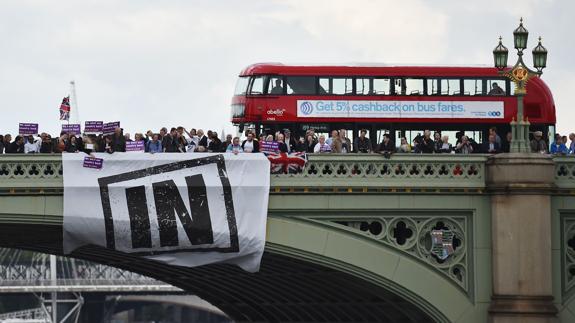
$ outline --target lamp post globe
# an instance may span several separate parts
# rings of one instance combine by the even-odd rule
[[[539,43],[532,51],[534,68],[535,67],[539,73],[542,73],[542,70],[546,67],[546,63],[547,57],[548,52],[544,46],[543,48],[541,41],[541,37],[539,37]]]
[[[517,50],[518,50],[520,55],[521,55],[522,51],[527,48],[528,32],[528,31],[523,25],[523,20],[521,17],[520,21],[520,25],[515,29],[513,33],[514,37],[514,45]]]
[[[494,60],[494,64],[497,69],[501,71],[505,68],[507,67],[508,55],[508,50],[502,43],[502,39],[503,38],[499,37],[499,43],[495,48],[493,51]]]

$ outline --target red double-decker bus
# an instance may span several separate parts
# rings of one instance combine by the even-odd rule
[[[453,67],[361,65],[353,66],[294,66],[279,64],[255,64],[243,69],[237,82],[232,103],[232,123],[239,126],[241,131],[246,127],[255,129],[257,133],[273,133],[278,130],[289,129],[299,137],[312,127],[319,133],[326,133],[334,129],[346,129],[354,138],[360,129],[367,129],[374,143],[379,140],[383,133],[390,133],[394,138],[405,136],[410,140],[425,129],[444,132],[461,131],[478,141],[483,141],[490,127],[496,126],[502,137],[509,131],[509,123],[517,113],[517,99],[514,95],[514,84],[491,67]],[[527,93],[524,99],[524,113],[531,124],[530,131],[542,130],[545,135],[554,134],[556,119],[553,97],[547,85],[539,78],[534,78],[527,84]]]

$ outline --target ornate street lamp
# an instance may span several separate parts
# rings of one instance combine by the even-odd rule
[[[535,71],[528,68],[523,61],[523,50],[527,48],[528,33],[527,29],[523,26],[523,19],[521,19],[519,27],[513,31],[514,39],[514,46],[517,50],[518,59],[514,66],[510,68],[507,67],[508,49],[502,43],[501,36],[499,39],[499,43],[493,51],[494,63],[500,74],[507,76],[516,85],[514,94],[517,96],[517,116],[511,121],[512,138],[510,146],[510,152],[517,153],[519,152],[526,153],[530,152],[529,137],[529,121],[523,118],[523,100],[526,93],[526,85],[529,79],[533,77],[540,77],[542,70],[546,67],[547,55],[547,50],[541,45],[541,38],[539,38],[539,43],[532,51]]]

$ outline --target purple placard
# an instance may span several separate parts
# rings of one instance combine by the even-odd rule
[[[265,141],[260,143],[260,151],[262,152],[275,153],[279,152],[279,146],[278,142],[272,141]]]
[[[34,123],[19,123],[19,134],[22,135],[37,135],[38,133],[38,124]]]
[[[126,142],[126,152],[144,152],[145,148],[143,139],[139,141],[130,141]]]
[[[98,134],[102,133],[103,129],[103,121],[86,121],[85,123],[84,132],[87,134]]]
[[[63,124],[62,127],[62,132],[67,133],[73,135],[77,135],[81,134],[81,125],[79,124]]]
[[[103,163],[103,159],[99,158],[91,157],[86,156],[88,157],[85,157],[83,163],[83,167],[87,168],[98,169],[102,169]]]
[[[114,134],[115,129],[120,127],[120,122],[118,121],[116,122],[111,122],[103,124],[103,126],[102,131],[104,135],[109,135]]]

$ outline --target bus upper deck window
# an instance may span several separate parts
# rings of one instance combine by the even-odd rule
[[[483,93],[483,81],[480,79],[464,79],[464,85],[463,94],[466,95],[482,95]]]
[[[264,76],[256,76],[252,78],[252,82],[250,90],[250,95],[259,95],[263,94],[264,84]]]
[[[249,77],[243,76],[245,77],[241,77],[237,80],[234,92],[234,95],[245,95],[246,93],[249,82]]]
[[[286,78],[287,94],[295,95],[300,94],[315,94],[316,82],[316,78],[311,76],[288,76]]]
[[[444,95],[459,95],[461,94],[460,81],[459,79],[442,79],[441,82],[441,94]]]
[[[440,94],[439,89],[439,84],[438,79],[427,79],[427,94],[430,95],[438,95]]]
[[[371,95],[373,90],[372,89],[372,79],[368,78],[357,78],[356,81],[356,94],[361,95]]]
[[[284,82],[282,77],[274,76],[270,76],[269,78],[267,94],[272,95],[280,95],[284,94]]]
[[[326,94],[331,93],[331,91],[330,78],[319,78],[319,94]]]
[[[409,78],[404,80],[405,90],[405,94],[408,95],[423,95],[424,93],[424,80],[422,79],[411,79]]]
[[[353,79],[351,78],[333,78],[332,81],[332,94],[340,95],[353,94]]]
[[[499,96],[501,96],[506,95],[507,91],[506,86],[506,80],[504,79],[489,79],[491,80],[487,80],[487,87],[488,95]]]
[[[390,89],[390,79],[384,78],[377,78],[373,80],[373,94],[378,95],[385,95],[389,93]]]

